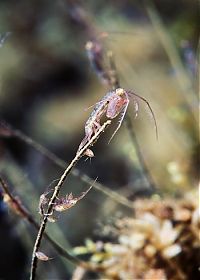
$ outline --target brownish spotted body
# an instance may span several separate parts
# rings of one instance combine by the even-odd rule
[[[116,133],[120,127],[122,123],[129,105],[130,97],[132,97],[134,102],[135,112],[135,116],[137,116],[139,109],[139,104],[138,100],[145,102],[153,118],[154,123],[156,132],[156,137],[158,137],[157,130],[157,125],[155,117],[152,109],[149,103],[145,98],[130,91],[127,91],[122,88],[118,88],[108,93],[96,104],[87,121],[85,125],[85,136],[82,141],[78,149],[79,152],[84,146],[98,130],[101,126],[100,121],[104,115],[109,119],[115,119],[119,114],[119,121],[117,127],[111,137],[109,143],[113,137]]]
[[[98,130],[101,126],[100,122],[102,118],[105,114],[107,118],[112,119],[113,119],[121,113],[121,116],[119,124],[117,128],[112,136],[112,138],[121,125],[122,122],[126,111],[128,106],[129,100],[127,92],[124,89],[120,88],[116,88],[118,89],[112,91],[108,93],[97,103],[96,104],[87,121],[85,125],[85,136],[80,145],[78,151],[85,145]]]

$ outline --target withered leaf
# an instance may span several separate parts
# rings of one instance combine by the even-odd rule
[[[94,157],[94,154],[92,150],[88,148],[85,152],[84,154],[89,157],[91,158]]]
[[[71,193],[64,198],[62,198],[58,199],[54,207],[54,210],[58,212],[61,212],[67,210],[72,207],[88,193],[92,187],[91,185],[90,187],[87,191],[82,193],[79,197],[74,198],[72,193]]]

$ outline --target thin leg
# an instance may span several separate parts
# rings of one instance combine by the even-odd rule
[[[117,127],[111,137],[108,143],[109,144],[114,136],[121,126],[122,123],[124,118],[129,104],[129,99],[126,104],[122,110],[120,114],[119,123]]]
[[[83,145],[84,147],[86,143],[90,140],[93,133],[93,131],[91,128],[89,131],[88,129],[86,133],[85,131],[85,136],[81,142],[78,148],[78,152],[79,151],[83,148]]]

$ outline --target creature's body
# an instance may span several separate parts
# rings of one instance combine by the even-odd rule
[[[121,117],[117,128],[112,136],[112,138],[121,125],[122,122],[126,111],[128,106],[129,100],[128,94],[125,90],[121,88],[117,88],[117,89],[112,91],[108,93],[96,104],[85,125],[85,136],[80,145],[78,150],[80,150],[91,138],[97,131],[101,126],[100,121],[104,114],[107,118],[112,119],[113,119],[121,113]]]

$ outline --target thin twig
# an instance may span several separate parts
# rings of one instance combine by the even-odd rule
[[[2,178],[0,175],[0,183],[4,192],[9,198],[15,207],[18,213],[24,218],[38,230],[39,230],[40,226],[35,220],[28,210],[25,208],[19,199],[13,196],[8,187],[8,186]],[[64,249],[56,242],[46,233],[44,233],[44,235],[45,239],[49,241],[49,242],[59,254],[75,265],[78,266],[80,266],[88,270],[95,270],[99,268],[97,267],[95,267],[94,264],[93,264],[83,261],[72,255],[66,250]]]
[[[1,124],[3,125],[1,126],[5,126],[5,131],[7,128],[8,132],[8,137],[15,137],[19,139],[29,145],[37,151],[47,158],[56,165],[64,169],[68,163],[67,163],[38,142],[34,140],[30,137],[26,135],[21,131],[12,127],[8,124],[5,122]],[[132,202],[122,195],[120,195],[116,192],[111,190],[107,187],[104,185],[100,183],[95,181],[87,175],[82,172],[78,169],[74,168],[71,172],[72,175],[88,185],[93,185],[94,188],[98,191],[102,193],[107,196],[114,201],[130,209],[134,209],[133,204]]]
[[[117,71],[117,69],[114,57],[113,56],[113,52],[108,50],[107,55],[109,62],[110,69],[109,74],[110,72],[110,78],[112,85],[112,89],[115,90],[115,89],[120,87],[120,82],[119,77]]]
[[[157,189],[156,186],[156,185],[146,164],[139,146],[136,136],[134,132],[134,130],[130,117],[127,115],[125,119],[125,123],[128,131],[130,135],[131,139],[134,144],[138,160],[139,160],[142,171],[153,193]]]
[[[31,269],[30,276],[30,280],[34,280],[36,275],[37,264],[38,260],[36,254],[36,253],[39,249],[42,239],[48,220],[48,216],[51,215],[51,214],[53,210],[53,206],[55,201],[58,196],[62,186],[64,183],[66,178],[72,169],[78,162],[84,154],[87,149],[96,142],[100,135],[100,134],[104,132],[105,128],[111,124],[111,120],[107,120],[101,127],[97,132],[80,151],[77,152],[75,156],[71,162],[65,170],[54,189],[54,191],[50,199],[47,211],[40,225],[40,226],[35,243],[33,250],[32,256]]]
[[[154,181],[146,164],[136,137],[132,123],[132,122],[128,114],[125,117],[125,121],[126,127],[130,135],[131,140],[136,151],[137,157],[138,159],[144,175],[148,183],[152,190],[153,191],[157,190],[156,189],[156,185]],[[111,72],[111,78],[110,78],[113,83],[113,89],[115,89],[118,87],[120,87],[120,83],[119,78],[117,74],[117,69],[114,58],[113,59],[113,54],[110,50],[107,54],[109,60]],[[156,125],[156,123],[153,111],[152,111],[150,105],[149,107],[153,115],[155,123]],[[158,139],[157,124],[156,126],[156,136]],[[145,102],[147,101],[142,98]]]
[[[90,41],[90,45],[94,47],[92,48],[90,47],[91,54],[88,56],[89,60],[94,60],[92,61],[93,69],[98,77],[99,75],[99,64],[102,73],[106,73],[108,76],[106,80],[108,86],[112,86],[113,91],[120,86],[120,81],[118,76],[117,69],[113,55],[112,51],[108,51],[106,54],[108,59],[109,67],[109,72],[106,68],[103,60],[104,56],[104,49],[102,44],[100,40],[97,40],[98,36],[97,37],[98,32],[93,25],[92,32],[92,38],[96,35],[96,39],[93,39],[92,44]],[[155,188],[155,183],[152,178],[147,166],[146,165],[139,145],[135,136],[134,130],[130,119],[127,115],[125,118],[128,130],[130,134],[133,145],[135,148],[139,162],[146,178],[153,191]],[[77,23],[80,27],[84,27],[84,29],[89,38],[91,38],[91,28],[89,24],[88,25],[89,16],[82,17],[80,13],[76,13],[76,17]],[[73,5],[72,4],[73,9],[77,9],[82,11],[85,16],[87,12],[80,7],[76,1],[72,1]],[[105,80],[102,75],[100,80],[103,85]],[[138,96],[142,99],[148,104],[149,103],[140,96]],[[154,114],[149,105],[149,107],[154,118]],[[97,45],[98,53],[94,50]],[[156,137],[157,135],[157,124],[156,126]],[[71,16],[73,15],[75,14],[71,14]],[[127,205],[127,201],[126,202]]]

